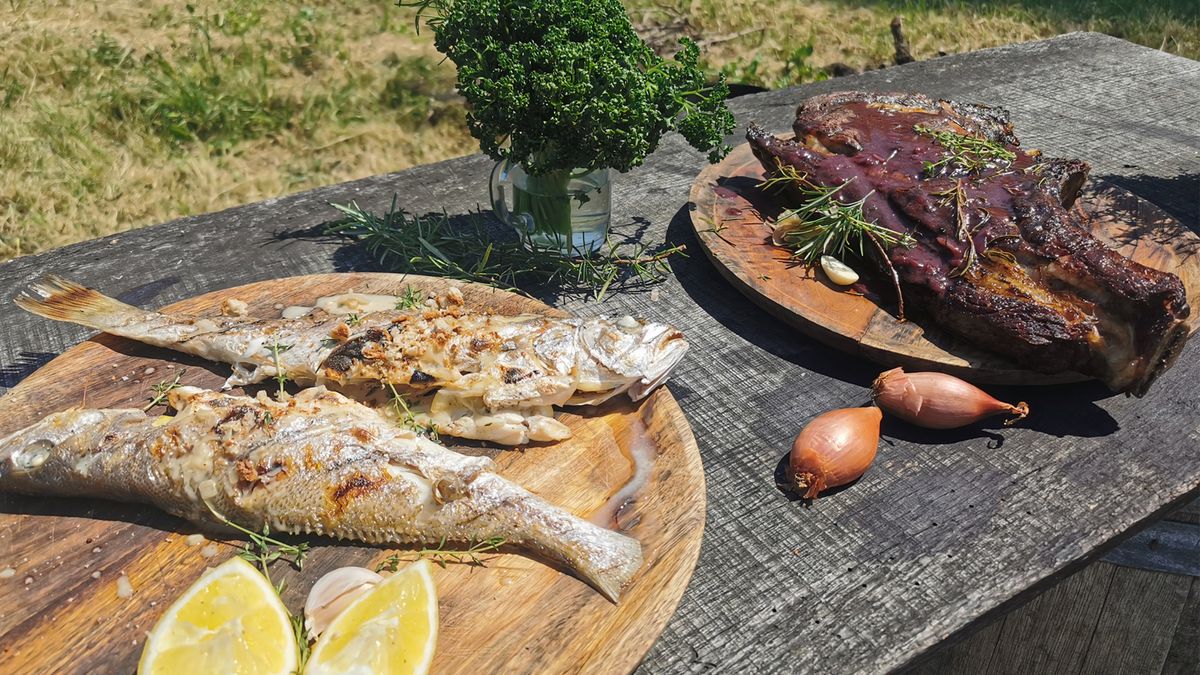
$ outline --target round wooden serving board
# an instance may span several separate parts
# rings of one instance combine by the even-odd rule
[[[557,505],[584,516],[597,511],[632,475],[631,449],[638,447],[657,453],[649,484],[617,518],[628,533],[642,542],[645,561],[616,606],[573,577],[515,554],[491,556],[485,568],[452,564],[434,570],[442,617],[434,673],[628,672],[636,666],[663,629],[688,584],[699,553],[705,514],[705,486],[700,456],[688,424],[668,389],[662,387],[637,405],[623,397],[596,410],[576,409],[559,415],[575,434],[569,441],[508,451],[490,450],[501,474]],[[0,581],[0,673],[134,672],[146,635],[168,605],[205,570],[236,554],[240,542],[190,545],[184,539],[198,529],[148,506],[89,501],[0,495],[0,570],[15,570]],[[218,389],[230,368],[103,334],[66,351],[0,398],[0,436],[76,404],[94,408],[143,406],[155,384],[187,367],[182,383]],[[563,315],[537,301],[482,286],[426,277],[383,274],[325,274],[273,280],[206,294],[163,308],[176,313],[216,314],[225,297],[247,301],[251,316],[276,317],[283,305],[312,305],[317,297],[346,292],[402,294],[407,286],[440,293],[455,284],[463,290],[467,305],[507,314],[530,312]],[[279,562],[272,569],[273,581],[286,580],[285,603],[296,613],[313,582],[329,570],[346,565],[375,566],[392,551],[329,541],[316,541],[300,573]],[[133,586],[132,598],[117,597],[117,581],[123,573]]]
[[[1003,357],[977,349],[961,339],[943,332],[934,324],[922,326],[920,320],[901,322],[887,309],[867,297],[847,292],[829,283],[824,276],[790,260],[788,251],[771,244],[769,222],[782,210],[776,199],[756,187],[765,176],[748,143],[736,147],[721,163],[707,167],[693,183],[690,196],[692,223],[703,249],[718,271],[751,300],[801,331],[833,347],[862,355],[884,366],[947,372],[980,383],[1007,384],[1051,384],[1085,379],[1074,373],[1047,374],[1024,370]],[[1189,321],[1193,333],[1200,325],[1200,239],[1160,209],[1129,192],[1113,185],[1090,183],[1075,206],[1087,217],[1093,235],[1132,259],[1153,268],[1174,273],[1183,280],[1192,311]],[[891,288],[883,288],[879,295],[891,303]]]

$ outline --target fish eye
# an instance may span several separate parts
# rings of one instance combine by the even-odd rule
[[[12,456],[12,460],[16,468],[27,471],[40,467],[48,458],[55,444],[48,439],[40,439],[30,443]]]

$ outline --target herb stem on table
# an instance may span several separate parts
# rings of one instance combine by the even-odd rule
[[[672,273],[668,260],[677,255],[686,255],[684,246],[666,244],[655,247],[640,243],[619,244],[609,239],[597,254],[575,255],[537,245],[526,235],[510,235],[498,238],[486,228],[482,216],[473,213],[453,220],[445,214],[416,216],[399,209],[394,195],[390,211],[382,216],[363,210],[355,204],[331,205],[343,214],[343,218],[326,229],[328,234],[341,234],[359,239],[372,257],[400,272],[438,276],[479,283],[512,291],[547,290],[590,296],[599,302],[613,288],[635,288],[660,282]]]

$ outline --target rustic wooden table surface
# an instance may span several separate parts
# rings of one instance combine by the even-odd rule
[[[543,293],[543,299],[581,314],[632,313],[673,322],[686,332],[694,349],[669,384],[693,425],[705,463],[709,508],[703,550],[693,581],[672,621],[641,667],[646,673],[706,671],[885,671],[911,662],[935,644],[962,632],[1106,550],[1122,537],[1182,502],[1200,486],[1200,398],[1193,387],[1200,376],[1200,343],[1194,341],[1144,400],[1112,396],[1095,383],[997,392],[1003,398],[1025,398],[1035,412],[1022,428],[929,434],[886,422],[880,459],[862,481],[805,509],[776,487],[775,473],[793,435],[812,416],[830,408],[862,404],[877,368],[803,339],[740,296],[707,263],[689,232],[686,194],[704,159],[673,136],[641,169],[614,178],[614,222],[620,232],[640,231],[644,241],[686,243],[694,255],[674,262],[675,277],[651,291],[615,293],[600,303]],[[1200,228],[1200,64],[1097,34],[1071,34],[1054,39],[932,60],[733,101],[738,120],[786,130],[795,104],[806,96],[840,89],[905,90],[1008,107],[1026,146],[1091,162],[1094,174],[1142,195],[1195,229]],[[320,236],[321,224],[336,217],[329,201],[385,210],[395,193],[409,211],[463,213],[484,202],[489,159],[471,156],[181,220],[18,259],[0,266],[0,298],[11,298],[31,280],[56,271],[141,306],[155,307],[218,288],[289,275],[379,268],[352,242]],[[1,307],[0,383],[7,389],[89,331],[32,317],[6,301]]]

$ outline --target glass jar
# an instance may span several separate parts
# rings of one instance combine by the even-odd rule
[[[493,171],[490,183],[490,195],[493,209],[498,218],[529,237],[536,246],[558,249],[565,253],[583,255],[597,251],[606,242],[610,222],[611,198],[608,169],[592,170],[580,169],[557,171],[539,175],[529,175],[517,164],[501,160]],[[508,198],[511,190],[511,206]]]

